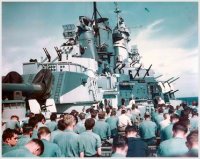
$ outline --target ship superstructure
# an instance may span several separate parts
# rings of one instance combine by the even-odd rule
[[[119,8],[116,3],[115,11],[116,15],[116,26],[112,29],[109,25],[109,19],[101,16],[97,9],[96,2],[94,2],[94,10],[92,18],[89,18],[85,16],[79,16],[79,26],[72,24],[63,25],[63,36],[65,40],[63,44],[59,47],[54,47],[57,54],[56,59],[51,59],[51,56],[46,48],[42,48],[46,54],[46,58],[40,61],[36,60],[30,60],[29,62],[23,63],[23,71],[22,80],[18,82],[13,81],[8,78],[4,78],[3,83],[3,99],[8,98],[7,93],[12,93],[17,91],[22,92],[26,99],[36,99],[41,105],[45,103],[47,99],[53,99],[55,103],[58,112],[65,112],[73,109],[75,105],[77,109],[81,109],[85,106],[90,106],[106,99],[115,107],[120,106],[123,99],[124,104],[128,105],[130,100],[142,103],[153,104],[157,99],[161,98],[168,102],[175,98],[174,94],[177,90],[174,89],[171,83],[177,79],[172,78],[166,81],[158,81],[158,77],[154,77],[154,72],[151,65],[145,69],[141,62],[141,57],[137,47],[135,44],[130,47],[130,32],[124,20],[121,16]],[[34,88],[32,93],[28,93],[32,88]],[[29,89],[26,89],[28,84]],[[41,89],[36,89],[41,86]],[[38,91],[39,93],[34,93]],[[9,98],[13,99],[14,97]]]

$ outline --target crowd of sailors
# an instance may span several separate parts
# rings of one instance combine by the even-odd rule
[[[5,123],[5,130],[3,130],[2,139],[2,157],[31,157],[35,156],[46,157],[97,157],[106,156],[105,149],[103,148],[110,148],[106,157],[146,157],[150,156],[167,157],[198,157],[198,105],[190,106],[184,103],[183,103],[175,108],[170,105],[160,104],[156,105],[154,111],[146,111],[143,115],[136,104],[132,104],[130,109],[123,105],[121,105],[118,110],[109,105],[105,105],[99,108],[92,107],[80,112],[73,110],[69,113],[61,114],[52,113],[48,122],[43,114],[35,114],[30,112],[27,119],[20,125],[18,116],[12,115],[10,121]]]

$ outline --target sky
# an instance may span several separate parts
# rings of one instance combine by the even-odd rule
[[[189,97],[198,96],[198,25],[198,2],[118,2],[118,6],[122,11],[121,15],[124,19],[126,24],[131,30],[131,45],[137,45],[140,53],[142,57],[142,61],[145,67],[149,67],[150,63],[157,76],[158,75],[164,75],[158,80],[166,80],[172,77],[180,77],[180,79],[174,82],[175,88],[180,90],[176,94],[177,97]],[[67,24],[78,24],[78,18],[81,14],[92,18],[92,2],[6,2],[2,2],[2,75],[6,75],[9,71],[16,71],[22,75],[22,63],[27,62],[32,58],[40,60],[41,56],[45,57],[43,50],[44,46],[49,51],[53,58],[57,56],[53,46],[59,46],[64,42],[62,25]],[[116,16],[114,12],[115,6],[113,2],[98,2],[97,7],[102,17],[105,17],[109,18],[110,25],[113,29],[116,23]]]

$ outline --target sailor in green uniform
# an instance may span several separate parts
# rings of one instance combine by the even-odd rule
[[[154,123],[156,118],[157,118],[158,114],[158,108],[155,108],[155,111],[151,111],[151,119]]]
[[[3,153],[3,157],[37,157],[31,153],[28,149],[24,147],[19,147],[21,148],[15,149],[4,154]]]
[[[105,140],[109,139],[111,135],[111,132],[109,124],[105,122],[105,112],[102,111],[98,113],[98,118],[100,119],[96,121],[95,124],[94,129],[93,127],[93,132],[99,135],[102,141]]]
[[[38,131],[38,139],[39,137],[40,141],[41,139],[44,145],[44,151],[42,155],[40,156],[43,157],[61,157],[61,151],[57,144],[53,143],[52,143],[48,140],[50,140],[50,133],[51,133],[49,129],[46,127],[40,127]]]
[[[29,124],[33,129],[32,138],[31,136],[32,139],[37,138],[38,138],[37,134],[38,130],[38,121],[36,117],[32,117],[31,119],[30,117],[28,124],[29,122]]]
[[[188,151],[186,156],[191,157],[198,157],[198,151],[199,147],[198,142],[198,136],[199,138],[198,134],[198,130],[193,130],[195,131],[191,131],[189,135],[187,136],[187,140],[186,145],[189,149],[189,151]]]
[[[174,124],[175,123],[179,121],[179,116],[176,114],[172,114],[170,117],[170,121],[171,121],[170,125],[166,126],[163,130],[162,128],[160,132],[161,141],[167,140],[173,137],[173,133],[172,129]]]
[[[51,132],[57,129],[57,122],[56,121],[57,117],[56,113],[52,113],[50,117],[50,120],[52,121],[50,121],[45,124],[49,129]]]
[[[79,157],[79,148],[78,139],[79,135],[74,132],[73,129],[76,123],[75,117],[73,115],[67,114],[65,115],[64,116],[64,121],[66,128],[63,132],[58,135],[55,136],[53,142],[57,144],[60,148],[62,153],[65,157]]]
[[[15,149],[4,154],[3,157],[34,157],[39,156],[43,153],[44,149],[44,146],[41,140],[37,139],[32,139],[32,140],[28,142],[25,146],[22,146],[17,149]]]
[[[149,145],[153,144],[156,136],[157,127],[154,121],[153,123],[151,120],[150,114],[147,111],[144,116],[145,120],[139,125],[139,133],[142,139]]]
[[[159,123],[164,120],[163,113],[164,111],[162,107],[158,108],[158,115],[155,116],[155,122],[159,128]]]
[[[36,114],[35,116],[38,122],[37,126],[38,124],[37,129],[39,129],[41,127],[48,127],[45,125],[46,121],[45,116],[42,114]]]
[[[193,109],[192,112],[192,118],[190,118],[190,119],[191,130],[197,130],[198,129],[198,125],[199,119],[198,121],[199,117],[198,119],[198,113],[197,109]]]
[[[4,131],[2,137],[2,154],[3,154],[12,150],[15,149],[18,141],[18,135],[16,131],[16,130],[8,128],[5,130]]]
[[[31,139],[31,137],[33,129],[29,124],[23,124],[23,129],[22,127],[23,131],[23,136],[22,134],[18,141],[17,146],[23,146],[28,143]]]
[[[159,146],[158,150],[157,151],[157,155],[161,157],[177,157],[186,155],[187,151],[188,153],[188,147],[187,149],[185,142],[186,144],[185,136],[187,133],[188,129],[185,123],[181,122],[178,122],[173,125],[173,138],[172,138],[168,140],[163,141]]]
[[[61,120],[59,120],[58,123],[57,127],[58,129],[52,132],[51,131],[51,136],[50,141],[53,142],[56,135],[58,135],[64,131],[65,129],[65,124],[63,119]]]
[[[114,136],[113,143],[113,148],[114,152],[111,157],[126,157],[126,156],[128,149],[128,139],[124,136],[119,135],[115,137]]]
[[[11,119],[7,122],[6,123],[6,130],[8,128],[18,130],[20,129],[19,117],[15,115],[13,115],[9,118]]]
[[[81,134],[82,132],[86,131],[85,126],[84,126],[86,114],[84,113],[80,113],[79,116],[80,121],[77,123],[74,129],[74,132],[78,133],[76,134]]]
[[[109,125],[111,130],[111,137],[113,137],[117,135],[118,133],[117,126],[118,128],[118,117],[116,115],[116,111],[112,111],[111,114],[111,116],[105,120]]]
[[[101,140],[99,136],[99,135],[96,134],[92,132],[92,130],[95,124],[95,120],[92,118],[88,118],[87,120],[86,118],[85,125],[86,131],[80,134],[79,137],[80,153],[80,157],[96,157],[101,155]]]

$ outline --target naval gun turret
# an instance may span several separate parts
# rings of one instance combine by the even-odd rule
[[[3,118],[4,120],[8,119],[12,115],[18,115],[21,119],[25,118],[26,110],[30,110],[30,109],[27,105],[29,99],[33,99],[38,101],[37,102],[41,105],[39,106],[45,105],[46,101],[50,96],[53,77],[51,71],[47,69],[41,69],[35,76],[32,82],[30,83],[24,82],[23,77],[19,74],[16,72],[11,72],[9,73],[3,78],[2,83],[2,98]],[[41,107],[38,109],[42,110],[46,110],[46,107]]]
[[[20,96],[16,97],[17,93],[18,95],[22,94],[21,99],[23,99],[22,96],[26,97],[27,98],[32,98],[37,99],[39,103],[44,104],[45,100],[50,97],[51,88],[53,77],[51,71],[46,69],[42,69],[36,74],[32,82],[33,83],[23,83],[23,81],[16,81],[15,78],[17,77],[22,79],[21,75],[20,75],[16,72],[11,72],[6,75],[2,82],[2,98],[5,99],[13,99],[20,98]]]

